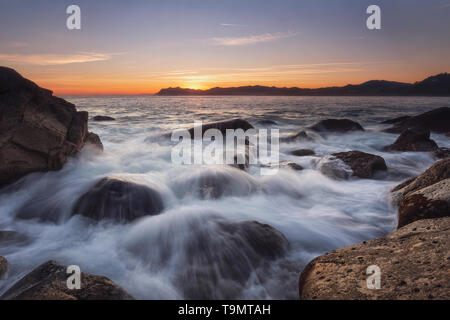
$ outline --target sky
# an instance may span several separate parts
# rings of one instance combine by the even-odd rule
[[[0,65],[14,68],[24,76],[60,95],[121,94],[151,94],[167,87],[181,87],[199,89],[221,86],[261,85],[312,88],[360,83],[374,79],[408,82],[420,81],[429,76],[450,70],[450,0],[220,0],[97,0],[93,1],[71,0],[0,0]],[[81,30],[68,30],[66,26],[66,7],[75,4],[81,8]],[[378,5],[381,9],[381,30],[369,30],[366,25],[367,15],[366,10],[369,5]]]

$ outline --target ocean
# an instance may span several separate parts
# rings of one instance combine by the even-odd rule
[[[385,235],[396,229],[397,209],[390,203],[389,190],[399,183],[424,171],[437,160],[431,154],[414,152],[394,153],[382,152],[383,147],[394,142],[398,135],[382,132],[387,126],[380,121],[406,115],[413,115],[441,107],[450,107],[450,99],[433,97],[216,97],[101,96],[89,97],[63,97],[76,105],[78,110],[88,111],[90,116],[103,115],[114,117],[114,122],[89,122],[89,130],[98,134],[104,145],[104,154],[98,154],[85,150],[68,162],[61,171],[30,174],[13,186],[0,191],[0,230],[18,231],[30,240],[16,245],[0,245],[0,256],[5,256],[11,264],[6,277],[0,281],[0,295],[25,274],[47,260],[55,260],[66,265],[78,265],[83,272],[107,276],[138,299],[228,298],[235,299],[298,299],[298,277],[304,266],[315,257],[335,249]],[[281,137],[296,133],[320,120],[330,118],[348,118],[360,123],[366,131],[345,134],[313,135],[314,140],[280,144],[280,161],[293,161],[305,167],[301,172],[281,167],[276,175],[262,177],[254,166],[246,172],[224,165],[176,165],[171,162],[172,144],[161,135],[176,129],[193,127],[194,121],[209,122],[233,118],[243,118],[258,128],[279,129]],[[79,215],[71,216],[74,202],[100,179],[108,175],[132,179],[156,189],[162,196],[164,209],[160,215],[145,217],[128,224],[104,222],[95,225]],[[268,224],[282,233],[289,243],[287,254],[283,258],[266,261],[253,270],[249,270],[254,253],[237,234],[224,236],[222,225],[249,220]],[[382,156],[386,160],[388,172],[373,179],[332,180],[317,171],[318,160],[330,153],[358,150]],[[227,194],[216,199],[200,196],[196,189],[201,178],[208,172],[225,174],[234,186]],[[51,221],[16,219],[16,213],[25,206],[52,217]],[[450,140],[443,135],[433,133],[431,138],[441,147],[450,148]],[[289,153],[295,149],[314,149],[316,156],[295,157]],[[255,187],[249,192],[245,187],[247,183]]]

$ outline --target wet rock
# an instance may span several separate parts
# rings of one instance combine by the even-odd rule
[[[34,83],[22,77],[14,70],[0,66],[0,188],[14,182],[29,173],[39,171],[60,170],[69,157],[80,151],[84,146],[88,131],[88,112],[77,112],[74,105],[62,99],[53,96],[51,91],[39,87]]]
[[[450,137],[450,132],[447,132],[445,135],[445,136]]]
[[[81,289],[68,289],[67,284],[67,279],[70,275],[66,273],[67,267],[59,264],[54,261],[48,261],[35,269],[28,274],[11,287],[0,299],[5,300],[132,300],[133,298],[128,293],[106,277],[82,273],[81,276]]]
[[[352,169],[340,159],[331,155],[329,155],[324,157],[317,163],[317,167],[320,172],[324,175],[332,179],[339,180],[345,180],[350,178],[353,174]]]
[[[103,145],[98,135],[94,133],[90,132],[88,132],[86,137],[85,142],[84,140],[85,145],[89,145],[101,151],[105,150],[104,149]]]
[[[347,119],[327,119],[319,122],[310,127],[311,130],[318,132],[330,132],[343,133],[355,131],[364,131],[363,127],[358,123],[354,121]]]
[[[116,119],[112,117],[99,115],[100,116],[96,116],[91,119],[94,121],[100,122],[109,121],[115,121]]]
[[[315,151],[310,149],[300,149],[296,150],[293,150],[291,153],[292,155],[300,157],[307,156],[311,156],[315,155]]]
[[[160,213],[163,209],[163,201],[159,192],[148,186],[136,183],[132,181],[116,177],[107,177],[102,179],[76,202],[72,214],[80,214],[95,220],[102,220],[107,219],[119,222],[128,222],[147,215],[155,215]]]
[[[287,167],[293,170],[298,171],[304,170],[304,169],[301,165],[294,162],[287,162],[285,163],[280,163],[280,166],[285,167]]]
[[[434,154],[437,159],[444,159],[450,157],[450,149],[448,148],[438,148],[435,152]]]
[[[439,299],[446,300],[450,299],[450,285],[448,281],[450,274],[448,263],[450,248],[450,218],[422,220],[408,225],[385,237],[368,241],[348,247],[339,249],[315,259],[306,266],[300,276],[299,283],[299,289],[300,299],[307,300],[414,300]],[[372,265],[377,265],[381,270],[381,288],[377,290],[367,288],[367,268]]]
[[[293,135],[286,137],[282,137],[280,138],[280,142],[285,143],[290,143],[298,141],[311,141],[313,140],[305,131],[301,131]]]
[[[8,262],[5,257],[0,256],[0,280],[6,272],[7,270]]]
[[[450,107],[443,107],[412,117],[408,118],[402,121],[395,123],[393,127],[384,131],[391,133],[400,133],[408,129],[420,129],[433,132],[441,133],[445,133],[450,131]]]
[[[395,124],[406,120],[411,118],[411,116],[400,116],[402,117],[398,117],[393,119],[386,120],[380,123],[385,124]]]
[[[206,131],[210,129],[217,129],[225,136],[227,131],[225,130],[230,129],[234,130],[241,129],[245,131],[249,129],[254,129],[254,127],[247,121],[243,119],[234,119],[230,120],[222,121],[210,123],[204,123],[202,126],[202,137],[205,132]],[[188,130],[190,134],[192,139],[194,139],[194,129],[196,128],[192,128]]]
[[[408,129],[404,131],[394,143],[384,148],[385,151],[420,152],[436,151],[439,148],[436,142],[430,139],[430,131],[423,130],[419,129]]]
[[[372,178],[374,174],[378,171],[386,171],[387,167],[385,161],[382,157],[375,155],[358,151],[350,151],[348,152],[344,152],[332,154],[332,155],[341,160],[350,167],[354,175],[360,178]]]
[[[410,179],[398,185],[391,190],[391,195],[393,203],[397,205],[409,194],[432,185],[446,179],[450,178],[450,158],[448,158],[437,162],[430,167],[430,168],[420,175],[412,179]]]
[[[259,119],[258,124],[263,125],[268,125],[268,126],[272,125],[276,125],[278,124],[274,121],[269,119],[262,119],[264,120],[260,120]]]
[[[27,236],[17,232],[13,231],[0,231],[0,246],[1,246],[5,247],[14,245],[15,246],[19,246],[28,244],[31,241]]]
[[[446,217],[450,216],[450,178],[436,183],[429,186],[408,194],[399,204],[398,215],[398,228],[400,228],[415,221],[423,219],[428,219]]]

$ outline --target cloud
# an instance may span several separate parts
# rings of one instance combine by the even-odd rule
[[[254,35],[239,37],[217,37],[212,39],[214,44],[224,46],[240,46],[259,43],[271,42],[286,38],[292,37],[298,34],[296,33],[269,33],[261,35]]]
[[[247,27],[247,25],[236,24],[226,23],[222,23],[219,25],[226,27]]]
[[[83,63],[99,61],[103,61],[110,60],[114,54],[109,54],[90,52],[80,52],[73,54],[4,54],[0,53],[0,61],[5,61],[11,63],[27,64],[36,65],[60,65],[76,63]]]

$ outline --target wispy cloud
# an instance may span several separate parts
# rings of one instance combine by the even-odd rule
[[[214,44],[224,46],[240,46],[261,43],[276,41],[281,39],[288,38],[292,37],[297,35],[297,33],[293,33],[289,32],[290,33],[268,33],[260,35],[254,35],[238,37],[217,37],[212,39]]]
[[[60,65],[76,63],[81,63],[110,60],[114,54],[110,54],[91,52],[80,52],[73,54],[4,54],[0,53],[0,61],[3,61],[11,63],[27,64],[36,65]]]
[[[219,25],[226,27],[247,27],[247,25],[238,24],[226,23],[222,23]]]

